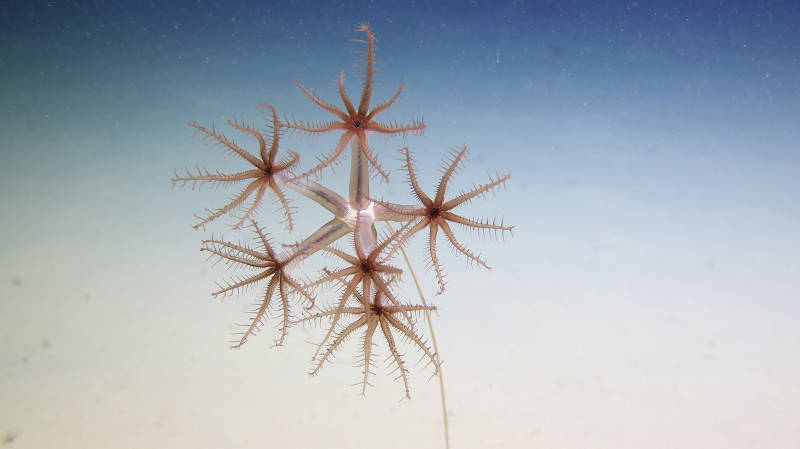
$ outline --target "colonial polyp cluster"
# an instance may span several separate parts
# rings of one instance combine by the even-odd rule
[[[300,89],[318,106],[335,117],[332,121],[321,123],[279,119],[275,107],[261,104],[268,125],[264,128],[231,119],[227,125],[258,142],[258,153],[254,155],[212,127],[190,124],[204,140],[222,148],[247,163],[245,170],[235,173],[202,170],[174,176],[172,184],[213,187],[244,186],[227,204],[208,211],[194,227],[199,228],[225,215],[235,217],[234,229],[249,227],[255,235],[255,246],[212,238],[203,241],[201,250],[231,266],[248,269],[250,273],[229,280],[211,294],[216,297],[235,293],[257,284],[266,286],[248,321],[237,335],[232,347],[239,347],[255,334],[269,316],[279,320],[276,344],[282,345],[291,326],[300,323],[325,323],[327,329],[314,354],[311,374],[316,374],[349,337],[358,332],[362,337],[356,363],[362,370],[359,386],[364,394],[375,364],[375,334],[379,327],[389,353],[386,359],[393,373],[403,382],[406,397],[410,397],[406,364],[398,342],[415,347],[436,375],[439,369],[439,359],[420,332],[417,323],[418,313],[435,310],[434,306],[406,303],[394,294],[404,270],[391,264],[392,259],[414,235],[425,233],[428,237],[426,252],[430,268],[435,272],[440,294],[445,290],[445,277],[437,247],[439,240],[445,240],[455,252],[488,269],[487,263],[458,240],[452,225],[502,236],[513,228],[495,220],[466,218],[456,212],[459,207],[504,185],[511,175],[498,176],[450,198],[445,199],[448,183],[465,161],[467,147],[452,150],[445,159],[439,184],[432,195],[425,193],[418,181],[411,152],[405,147],[400,152],[416,204],[403,204],[375,199],[370,196],[371,173],[387,183],[389,178],[369,143],[370,133],[405,136],[422,134],[426,125],[419,119],[406,124],[380,122],[376,118],[401,95],[402,85],[389,100],[369,109],[375,73],[376,39],[367,25],[360,25],[354,30],[364,34],[364,40],[355,41],[362,45],[363,83],[359,103],[353,105],[344,89],[344,70],[339,75],[338,89],[344,107],[337,107],[325,102],[298,82]],[[266,196],[275,196],[287,230],[292,231],[296,214],[284,189],[289,189],[314,201],[332,213],[334,217],[307,237],[292,245],[275,245],[253,217]],[[317,164],[305,171],[298,170],[301,156],[291,151],[278,160],[280,138],[287,130],[311,134],[340,131],[341,137],[333,150],[317,158]],[[323,170],[340,159],[349,143],[352,154],[348,196],[344,197],[317,182]],[[318,252],[326,252],[341,262],[340,266],[324,270],[317,279],[299,278],[303,260]],[[317,292],[332,291],[333,301],[322,304],[316,302]],[[396,222],[397,229],[378,233],[375,224]],[[342,239],[347,250],[333,244]]]

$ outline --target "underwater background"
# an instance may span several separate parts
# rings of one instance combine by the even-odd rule
[[[224,127],[227,119],[263,120],[256,106],[265,101],[290,118],[329,120],[297,87],[296,80],[338,105],[335,82],[341,69],[352,97],[359,92],[353,26],[369,22],[379,41],[377,102],[404,85],[402,97],[382,119],[425,118],[425,135],[371,140],[393,177],[379,192],[400,203],[412,200],[395,150],[407,145],[415,152],[423,186],[435,184],[441,159],[455,146],[469,145],[472,158],[453,183],[464,190],[496,173],[513,173],[506,189],[468,206],[467,216],[499,216],[516,229],[502,241],[471,235],[466,241],[493,266],[490,272],[442,250],[449,283],[440,297],[432,273],[420,276],[428,300],[440,307],[434,322],[442,355],[452,448],[795,448],[800,446],[800,125],[800,7],[797,2],[737,1],[694,2],[404,1],[121,2],[55,1],[3,1],[0,14],[0,440],[10,448],[275,447],[444,447],[438,385],[421,366],[411,367],[411,402],[379,363],[366,397],[357,396],[352,344],[316,377],[307,376],[316,330],[293,328],[285,348],[273,349],[273,322],[240,350],[230,351],[227,343],[257,294],[214,300],[208,294],[231,273],[199,253],[200,241],[214,234],[240,241],[251,236],[228,229],[229,219],[196,232],[194,215],[221,204],[234,191],[170,187],[175,168],[227,169],[241,164],[193,136],[187,122]],[[294,194],[301,231],[287,238],[268,203],[258,221],[283,239],[298,239],[328,218],[316,205]],[[335,136],[288,136],[280,144],[299,153],[304,167],[335,145]],[[347,167],[324,171],[325,184],[344,192]],[[424,272],[423,238],[408,248],[418,272]]]

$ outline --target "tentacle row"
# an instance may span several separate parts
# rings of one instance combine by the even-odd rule
[[[260,329],[272,304],[272,300],[277,296],[281,316],[280,335],[276,342],[277,347],[283,344],[292,318],[290,308],[290,296],[295,295],[309,302],[308,308],[314,307],[315,299],[308,289],[288,274],[288,269],[299,255],[297,252],[283,257],[275,253],[266,233],[252,220],[251,225],[256,235],[260,249],[255,249],[243,244],[236,244],[214,238],[204,241],[200,251],[208,251],[211,256],[230,265],[255,269],[256,273],[249,276],[243,276],[229,280],[211,295],[215,297],[221,297],[244,290],[266,280],[267,286],[261,300],[256,303],[248,323],[241,325],[244,329],[237,334],[237,338],[232,347],[237,348],[243,345],[249,337],[256,334]]]
[[[240,211],[241,213],[233,227],[238,228],[245,224],[255,213],[261,204],[268,189],[273,192],[283,212],[286,229],[292,230],[293,226],[292,208],[289,200],[281,189],[281,183],[278,178],[284,172],[290,173],[299,163],[299,154],[290,151],[288,158],[275,162],[279,144],[280,126],[275,108],[262,104],[262,108],[268,111],[269,129],[261,132],[254,124],[246,124],[242,121],[228,120],[228,125],[241,132],[255,138],[259,145],[259,157],[254,156],[226,136],[217,132],[213,126],[209,129],[196,123],[189,124],[204,140],[223,148],[231,154],[245,160],[255,168],[231,174],[198,169],[196,175],[186,170],[186,176],[180,176],[176,171],[172,181],[173,185],[183,185],[190,184],[194,186],[208,184],[215,187],[233,185],[241,182],[250,181],[245,187],[224,206],[209,210],[193,228],[200,228],[224,215]],[[252,195],[252,200],[249,205],[245,204]]]
[[[329,331],[319,344],[310,375],[316,375],[326,363],[331,361],[338,350],[360,329],[364,329],[361,341],[359,354],[356,359],[356,366],[362,368],[362,377],[358,385],[363,395],[370,384],[369,380],[375,366],[374,337],[376,329],[380,328],[390,354],[386,359],[391,373],[397,373],[396,380],[402,380],[406,398],[411,398],[405,359],[398,346],[396,336],[415,347],[422,354],[422,358],[434,366],[433,375],[437,373],[439,368],[436,357],[425,339],[419,335],[413,324],[408,322],[405,316],[425,311],[436,311],[436,306],[400,304],[385,305],[382,300],[384,293],[377,287],[372,295],[352,290],[352,298],[358,298],[358,306],[344,307],[343,305],[305,316],[296,323],[314,323],[327,319],[331,322]],[[341,316],[353,317],[347,325],[336,325]],[[367,282],[364,288],[369,293],[370,288]],[[365,301],[365,297],[372,297],[371,301]]]
[[[408,148],[402,148],[402,153],[412,193],[422,205],[414,208],[381,200],[375,200],[385,211],[396,216],[403,216],[414,223],[404,234],[397,239],[399,243],[403,243],[418,232],[428,229],[428,239],[426,249],[426,256],[430,268],[435,272],[439,286],[439,294],[444,292],[446,285],[445,279],[446,275],[439,258],[436,244],[440,229],[451,248],[456,252],[464,256],[471,262],[486,268],[490,268],[484,259],[470,250],[456,238],[449,223],[456,223],[465,228],[498,235],[502,238],[506,232],[513,233],[513,226],[506,226],[501,218],[499,225],[496,220],[466,218],[452,211],[457,207],[466,204],[476,197],[485,195],[503,186],[510,179],[510,175],[495,176],[488,183],[475,185],[470,189],[445,202],[445,196],[448,184],[454,175],[459,172],[467,156],[468,148],[464,146],[459,149],[453,150],[445,159],[442,166],[442,174],[433,198],[425,193],[418,181],[413,158]]]
[[[402,91],[402,84],[391,98],[370,110],[370,104],[376,69],[375,53],[377,40],[367,25],[358,25],[355,30],[366,34],[366,40],[356,40],[356,42],[366,45],[366,50],[361,52],[365,55],[363,60],[364,68],[361,96],[357,108],[352,103],[344,87],[344,71],[340,72],[338,83],[338,92],[343,104],[343,110],[321,99],[298,81],[298,86],[315,105],[336,117],[336,120],[324,123],[319,123],[289,120],[282,126],[288,129],[313,134],[339,130],[343,131],[338,143],[333,150],[318,159],[318,164],[297,176],[297,178],[306,178],[312,175],[318,175],[320,171],[338,160],[350,141],[354,138],[358,141],[358,147],[371,166],[384,182],[388,182],[388,172],[383,169],[369,144],[368,135],[373,132],[389,135],[398,135],[405,136],[409,134],[421,135],[426,127],[421,119],[412,119],[412,123],[403,125],[395,122],[389,124],[380,122],[375,119],[378,115],[390,107],[399,97]]]

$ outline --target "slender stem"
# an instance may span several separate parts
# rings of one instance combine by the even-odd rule
[[[447,411],[443,374],[438,347],[429,310],[425,308],[424,312],[428,325],[435,354],[436,362],[438,366],[438,374],[441,397],[445,445],[446,449],[450,449],[449,438],[449,433]],[[427,307],[427,303],[423,294],[419,283],[412,267],[409,259],[403,247],[401,245],[400,250],[407,265],[417,290],[419,296],[423,306]],[[385,221],[392,233],[396,231],[389,221]]]

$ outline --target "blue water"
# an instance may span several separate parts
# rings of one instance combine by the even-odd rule
[[[203,238],[250,239],[220,223],[193,232],[194,215],[222,204],[232,191],[169,189],[173,170],[188,167],[234,170],[239,162],[194,138],[188,121],[224,128],[227,119],[262,120],[256,106],[267,101],[283,116],[324,122],[332,117],[313,105],[296,86],[296,80],[337,105],[336,79],[342,69],[351,98],[360,90],[354,26],[369,22],[377,37],[379,73],[373,103],[390,97],[402,82],[404,94],[381,118],[403,122],[419,116],[428,124],[424,136],[371,138],[377,152],[392,173],[392,183],[375,191],[398,202],[411,202],[396,149],[408,145],[417,157],[424,186],[433,187],[448,149],[467,144],[472,158],[456,180],[457,190],[488,181],[487,174],[513,173],[508,188],[469,205],[468,217],[503,217],[516,231],[499,242],[462,232],[467,243],[490,262],[491,272],[470,266],[440,245],[449,279],[446,295],[435,296],[435,277],[422,272],[423,289],[440,310],[434,321],[445,366],[453,447],[671,447],[788,448],[800,445],[800,329],[797,325],[800,239],[800,151],[800,58],[800,6],[794,2],[388,2],[4,2],[0,9],[0,359],[0,434],[11,447],[237,447],[258,444],[279,447],[442,446],[438,385],[422,367],[412,367],[413,400],[399,403],[400,386],[385,374],[380,356],[374,383],[365,399],[353,393],[360,370],[351,367],[355,343],[318,377],[305,376],[318,333],[299,329],[283,350],[271,350],[273,323],[241,351],[226,351],[226,340],[259,292],[215,302],[208,295],[231,271],[204,262],[197,250]],[[299,232],[287,236],[267,203],[258,219],[282,241],[297,241],[328,218],[315,204],[298,199]],[[282,149],[298,151],[305,165],[335,144],[335,136],[283,138]],[[323,174],[325,184],[345,193],[347,167]],[[419,271],[424,271],[423,238],[409,247]]]

